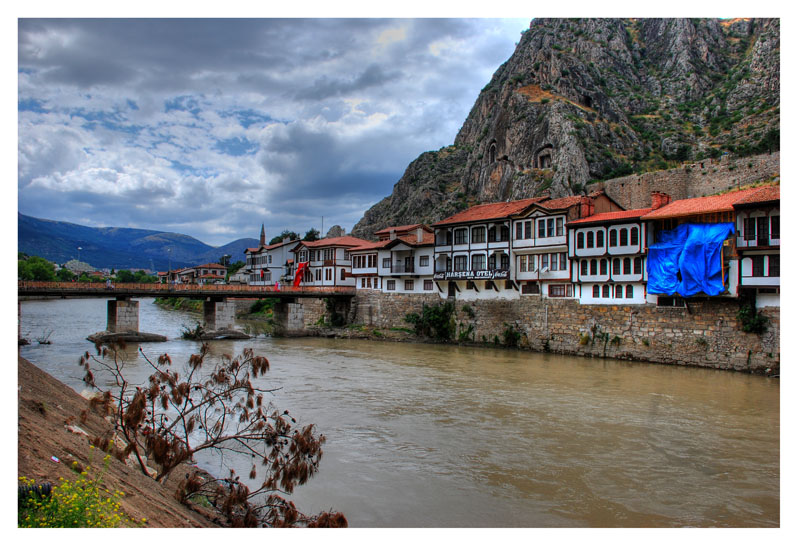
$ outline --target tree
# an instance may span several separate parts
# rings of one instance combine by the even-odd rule
[[[90,400],[91,407],[113,420],[113,429],[91,442],[122,460],[132,458],[142,472],[163,483],[179,464],[189,462],[200,452],[237,453],[256,459],[262,465],[259,486],[251,491],[234,469],[224,481],[206,481],[197,473],[189,475],[180,482],[177,498],[184,502],[197,495],[204,497],[233,526],[347,526],[347,521],[341,513],[325,512],[315,516],[302,515],[282,494],[291,494],[296,486],[303,484],[318,471],[325,436],[315,434],[314,425],[298,426],[287,410],[280,412],[264,399],[272,391],[259,388],[252,383],[269,370],[269,361],[247,349],[235,359],[225,355],[209,372],[203,368],[210,347],[205,343],[198,354],[191,356],[181,372],[173,369],[170,357],[165,353],[153,362],[140,352],[153,371],[145,386],[132,386],[125,378],[117,347],[111,345],[97,346],[97,357],[86,352],[80,361],[85,371],[84,382],[100,393]],[[259,468],[254,464],[248,476],[252,481],[258,478]],[[113,442],[116,431],[120,434],[123,442],[120,446]],[[97,372],[106,379],[102,383],[95,381]],[[152,474],[148,469],[150,463],[157,468]]]
[[[285,238],[289,238],[291,240],[295,240],[299,239],[299,235],[295,232],[287,230],[282,231],[279,235],[274,237],[269,241],[269,245],[271,245],[282,242]]]
[[[66,268],[63,268],[56,272],[56,277],[58,281],[69,282],[73,281],[75,278],[75,274]]]
[[[320,232],[314,228],[310,228],[307,232],[303,238],[302,237],[303,241],[314,241],[319,240]]]
[[[55,267],[52,263],[41,257],[33,256],[25,260],[18,260],[18,277],[23,280],[28,281],[53,281],[56,279],[55,272]]]
[[[227,272],[228,277],[229,277],[235,274],[239,270],[246,265],[244,261],[237,261],[233,263],[228,267]]]

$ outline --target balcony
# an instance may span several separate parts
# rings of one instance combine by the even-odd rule
[[[391,274],[399,274],[414,273],[415,269],[413,264],[397,263],[391,266]]]

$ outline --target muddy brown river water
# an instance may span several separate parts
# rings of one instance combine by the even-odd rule
[[[320,472],[290,498],[307,514],[332,508],[345,513],[352,527],[779,527],[779,403],[779,380],[731,372],[534,353],[504,349],[315,338],[277,339],[261,337],[247,341],[213,341],[212,354],[236,354],[248,346],[269,359],[272,366],[262,385],[281,389],[272,397],[277,407],[291,410],[300,423],[314,423],[327,439]],[[22,347],[21,355],[77,390],[83,389],[78,357],[93,346],[84,337],[105,328],[105,300],[89,299],[22,302],[21,335],[34,339],[47,336],[52,344]],[[167,352],[175,363],[184,363],[200,344],[179,339],[181,327],[193,327],[200,318],[192,313],[164,310],[145,299],[140,301],[140,329],[169,336],[168,342],[141,345],[151,358]],[[144,379],[149,372],[143,359],[134,357],[126,369],[132,377]],[[210,471],[226,470],[230,464],[212,455],[198,463]],[[235,463],[245,476],[250,461]]]

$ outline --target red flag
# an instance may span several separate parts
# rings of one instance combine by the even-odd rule
[[[299,287],[301,282],[302,282],[303,274],[307,271],[308,267],[308,262],[302,262],[298,264],[298,266],[295,275],[293,285],[295,288]]]

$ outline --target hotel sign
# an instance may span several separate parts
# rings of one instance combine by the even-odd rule
[[[509,279],[509,270],[479,270],[477,271],[459,271],[437,272],[434,275],[433,279],[438,281],[447,280],[484,280],[505,279]]]

